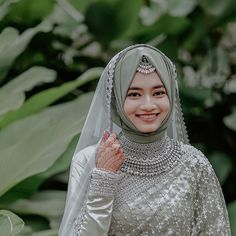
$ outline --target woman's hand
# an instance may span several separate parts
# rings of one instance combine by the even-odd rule
[[[98,149],[97,156],[96,167],[103,170],[108,171],[117,172],[120,168],[124,160],[124,153],[120,146],[120,144],[116,137],[116,133],[112,133],[110,136],[108,132],[104,132],[103,138]]]

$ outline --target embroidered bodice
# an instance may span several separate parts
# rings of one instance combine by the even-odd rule
[[[125,235],[130,236],[148,236],[155,235],[162,236],[171,235],[192,236],[197,235],[226,236],[231,235],[226,207],[220,185],[210,164],[206,158],[200,151],[189,145],[185,145],[166,137],[154,143],[148,144],[140,144],[134,143],[121,136],[120,142],[125,153],[126,158],[119,174],[115,174],[93,169],[91,176],[90,185],[83,209],[78,214],[77,220],[73,223],[74,235],[121,236]]]
[[[131,142],[123,136],[120,141],[127,158],[121,169],[123,173],[118,186],[114,202],[110,229],[109,235],[171,235],[198,235],[204,227],[207,229],[203,235],[227,235],[226,211],[222,203],[224,200],[218,182],[210,165],[204,156],[197,150],[188,145],[184,145],[168,138],[164,138],[158,142],[147,144],[139,144]],[[212,218],[217,219],[217,225],[210,222]],[[214,200],[217,195],[219,197],[218,201]]]

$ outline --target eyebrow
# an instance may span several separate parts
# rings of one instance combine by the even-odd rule
[[[142,90],[142,88],[138,87],[131,87],[127,90]],[[165,88],[164,85],[156,85],[158,86],[154,86],[153,89],[164,88]]]

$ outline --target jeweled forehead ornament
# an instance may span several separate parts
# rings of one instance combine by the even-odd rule
[[[137,68],[137,71],[144,74],[149,74],[155,71],[156,70],[154,66],[150,63],[147,57],[143,55]]]

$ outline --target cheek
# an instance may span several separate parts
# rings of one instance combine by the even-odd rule
[[[164,99],[163,103],[163,107],[162,105],[164,111],[169,112],[171,110],[171,106],[170,103],[169,98],[165,98],[167,99]]]
[[[134,102],[128,99],[126,99],[124,105],[124,110],[127,115],[128,115],[132,114],[135,110],[135,106]]]

